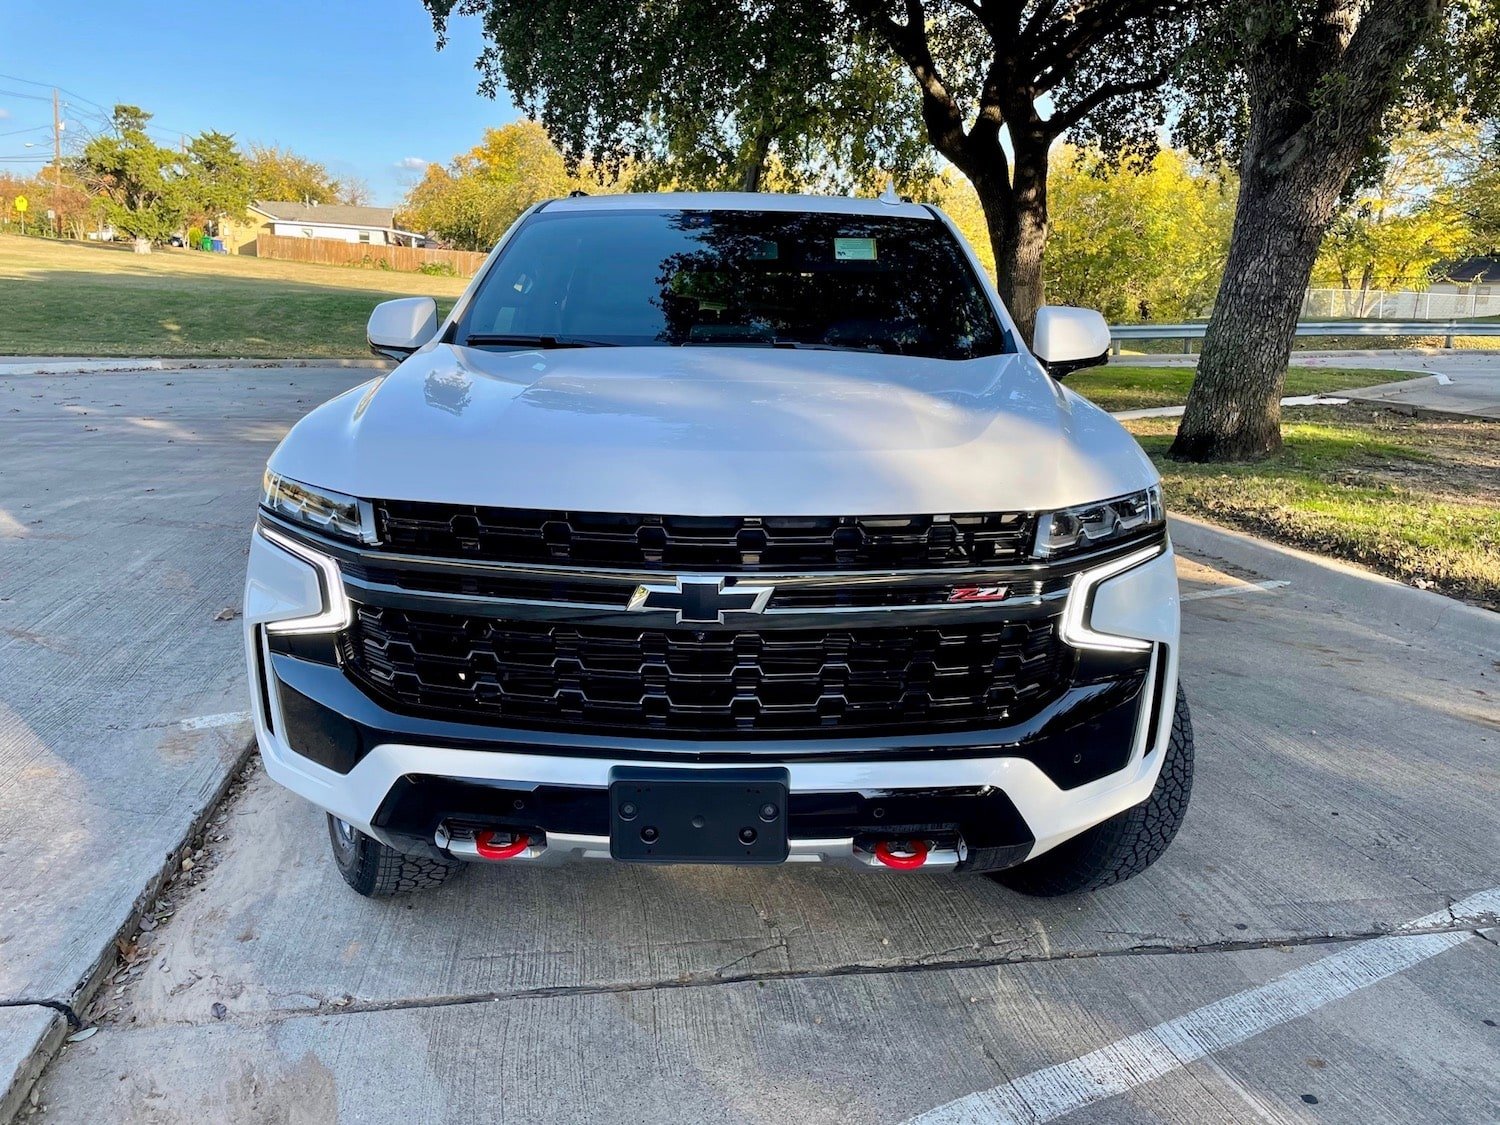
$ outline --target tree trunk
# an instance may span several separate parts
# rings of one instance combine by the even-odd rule
[[[772,138],[767,133],[759,133],[752,140],[746,161],[742,186],[742,190],[749,192],[759,192],[767,165]]]
[[[1012,179],[1009,183],[989,175],[971,176],[984,212],[995,263],[998,290],[1028,347],[1032,340],[1037,311],[1044,302],[1043,258],[1048,234],[1047,186],[1047,149],[1045,139],[1038,144],[1022,144],[1016,148]]]
[[[1361,276],[1360,295],[1357,307],[1357,316],[1362,319],[1367,315],[1369,294],[1373,283],[1373,263],[1366,263]]]
[[[1325,225],[1304,212],[1302,197],[1308,187],[1288,177],[1278,184],[1247,181],[1239,200],[1224,277],[1208,326],[1197,374],[1190,389],[1186,413],[1169,455],[1178,460],[1246,460],[1264,457],[1280,449],[1280,398],[1296,325]]]
[[[1321,240],[1337,212],[1339,196],[1394,99],[1413,51],[1437,27],[1440,0],[1389,0],[1365,7],[1353,0],[1328,5],[1307,46],[1268,39],[1246,64],[1251,80],[1251,115],[1241,165],[1241,185],[1227,263],[1182,421],[1169,455],[1184,461],[1229,461],[1264,458],[1281,448],[1279,400],[1294,339],[1297,318]]]

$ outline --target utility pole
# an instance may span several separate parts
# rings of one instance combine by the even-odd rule
[[[60,189],[62,177],[61,160],[61,136],[63,129],[62,121],[60,115],[59,92],[55,87],[53,93],[53,102],[54,162],[54,181],[56,188]]]

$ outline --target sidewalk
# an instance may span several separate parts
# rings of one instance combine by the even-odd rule
[[[1324,401],[1356,401],[1377,404],[1406,413],[1447,415],[1495,420],[1500,418],[1500,352],[1478,351],[1405,351],[1385,352],[1355,351],[1332,352],[1293,352],[1291,365],[1302,367],[1334,366],[1413,374],[1414,378],[1337,392],[1336,400],[1320,396],[1282,399],[1282,405],[1304,405]],[[1111,363],[1126,366],[1195,366],[1197,355],[1113,356]],[[1124,418],[1181,415],[1181,407],[1146,411],[1131,411],[1116,416]]]
[[[376,358],[314,359],[199,358],[0,356],[0,376],[13,375],[149,372],[204,369],[211,370],[280,368],[388,369],[394,366],[393,361]]]

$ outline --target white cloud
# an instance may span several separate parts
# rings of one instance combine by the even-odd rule
[[[415,171],[420,170],[425,170],[429,162],[423,158],[415,156],[408,156],[396,162],[395,166],[399,169]]]
[[[3,107],[0,107],[0,120],[5,120],[11,117],[11,112]]]

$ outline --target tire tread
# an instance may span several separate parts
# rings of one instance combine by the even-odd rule
[[[1179,686],[1165,759],[1152,794],[1146,801],[1013,868],[994,874],[994,878],[1019,892],[1038,897],[1052,897],[1096,890],[1124,881],[1147,869],[1165,852],[1180,828],[1190,799],[1195,761],[1194,739],[1189,706],[1184,693]]]
[[[444,883],[463,866],[462,861],[431,856],[417,856],[404,854],[356,830],[352,852],[340,840],[336,823],[330,813],[328,826],[335,862],[346,883],[359,894],[368,897],[383,897],[438,887]]]

